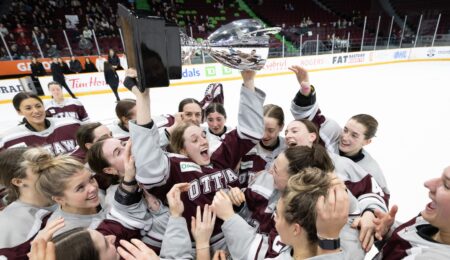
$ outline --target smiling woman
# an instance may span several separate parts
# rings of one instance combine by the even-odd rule
[[[76,150],[76,139],[75,134],[80,125],[79,121],[70,118],[58,119],[47,119],[43,103],[41,99],[35,94],[27,92],[20,92],[13,97],[13,104],[15,109],[19,115],[24,117],[22,124],[14,127],[6,131],[4,135],[0,137],[0,151],[12,147],[43,146],[54,154],[66,154]]]
[[[418,216],[397,227],[393,225],[398,208],[394,205],[389,213],[390,214],[377,212],[377,238],[381,240],[384,237],[386,241],[380,252],[375,259],[391,260],[396,259],[450,259],[450,235],[449,237],[450,223],[448,220],[450,216],[450,166],[444,169],[441,177],[430,179],[423,184],[429,191],[429,196],[431,200],[425,207]]]
[[[190,183],[190,188],[186,195],[182,194],[182,200],[185,206],[183,217],[188,220],[195,216],[197,206],[203,206],[211,203],[215,192],[224,188],[239,186],[239,176],[234,171],[240,160],[261,138],[263,134],[263,102],[266,96],[263,92],[255,88],[254,81],[256,71],[243,71],[242,75],[244,83],[240,95],[238,127],[226,134],[222,143],[211,155],[207,152],[210,145],[203,129],[194,121],[184,123],[177,126],[171,134],[171,146],[175,153],[165,153],[160,147],[158,130],[156,125],[151,118],[150,105],[150,95],[147,89],[143,94],[134,85],[131,90],[136,96],[137,118],[136,123],[130,123],[130,132],[133,143],[133,154],[136,158],[137,180],[156,197],[163,198],[172,185],[177,183],[186,182]],[[220,230],[221,223],[216,222],[211,239],[211,245],[214,249],[225,248],[225,242]],[[128,70],[126,76],[133,77],[133,70]],[[199,118],[202,113],[199,106]]]

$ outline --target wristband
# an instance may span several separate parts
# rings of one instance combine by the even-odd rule
[[[123,179],[121,183],[124,185],[128,186],[132,186],[137,185],[137,183],[136,179],[133,180],[128,182],[124,180]]]
[[[207,247],[196,248],[196,250],[199,250],[208,249],[211,247],[209,246],[205,246]]]
[[[318,243],[320,247],[321,248],[325,250],[335,250],[340,248],[340,238],[333,239],[327,238],[323,238],[319,236],[318,235],[319,240]]]

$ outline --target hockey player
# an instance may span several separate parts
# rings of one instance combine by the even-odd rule
[[[133,99],[123,99],[118,101],[115,108],[115,112],[118,120],[114,121],[106,126],[112,131],[112,136],[118,139],[123,140],[129,140],[129,127],[128,122],[131,120],[135,120],[136,116],[136,101]]]
[[[89,117],[82,103],[78,99],[68,98],[64,98],[62,90],[62,86],[57,81],[53,81],[48,84],[48,88],[51,94],[52,98],[50,101],[45,104],[46,113],[47,117],[51,117],[60,118],[70,117],[78,120],[83,123],[89,121]]]
[[[36,190],[35,184],[38,176],[32,172],[20,167],[20,164],[23,160],[23,153],[29,148],[23,147],[11,148],[4,151],[0,152],[0,184],[5,186],[7,194],[6,200],[8,205],[0,213],[0,248],[4,248],[16,246],[28,240],[30,236],[36,232],[39,227],[36,223],[40,223],[45,216],[56,209],[56,204],[54,207],[52,201],[48,199]]]
[[[23,123],[8,130],[0,138],[0,151],[11,147],[42,146],[56,155],[70,153],[76,149],[76,140],[75,133],[80,125],[80,121],[70,118],[46,118],[45,110],[42,100],[35,94],[28,92],[20,92],[13,97],[13,104],[18,114],[24,116]]]
[[[339,233],[347,221],[347,213],[349,209],[348,197],[343,183],[337,180],[335,173],[326,172],[317,168],[305,168],[286,182],[286,187],[277,203],[275,218],[277,236],[274,241],[268,241],[272,237],[261,234],[255,234],[255,230],[242,220],[238,215],[234,214],[231,202],[227,195],[223,191],[218,192],[214,198],[212,206],[218,217],[224,220],[222,227],[229,250],[233,259],[272,259],[288,260],[293,259],[345,259],[344,252],[340,251],[339,238]],[[279,255],[272,257],[266,257],[258,251],[279,251]],[[246,255],[248,251],[255,252],[255,255]],[[250,245],[248,238],[255,238]]]
[[[262,139],[248,154],[244,156],[240,164],[240,169],[241,187],[246,188],[251,181],[255,178],[257,174],[264,170],[268,170],[274,160],[286,147],[284,137],[280,136],[280,132],[284,129],[284,113],[281,107],[273,104],[266,104],[264,107],[264,135]]]
[[[374,259],[392,260],[397,259],[450,259],[450,241],[449,236],[450,224],[449,220],[450,216],[450,166],[445,168],[440,178],[434,178],[426,181],[424,185],[429,191],[429,196],[431,200],[421,212],[418,216],[403,224],[394,228],[395,215],[398,209],[397,206],[393,206],[389,213],[385,213],[376,211],[377,219],[374,221],[377,225],[377,238],[381,240],[385,237],[385,242],[379,253]]]
[[[174,129],[171,135],[171,147],[175,153],[165,153],[160,147],[157,128],[151,119],[150,106],[150,97],[147,89],[143,94],[135,86],[130,88],[136,96],[137,104],[137,122],[130,124],[131,139],[133,143],[133,154],[136,158],[137,180],[147,189],[160,198],[165,195],[170,187],[176,183],[187,182],[191,184],[188,192],[182,196],[185,207],[184,217],[189,220],[195,213],[196,207],[211,203],[215,192],[224,188],[238,186],[238,175],[233,171],[242,157],[261,139],[263,127],[262,106],[265,96],[260,90],[256,90],[254,84],[255,71],[246,71],[242,73],[244,84],[241,91],[238,125],[236,129],[227,134],[221,146],[210,156],[208,152],[209,145],[203,130],[195,124],[186,123]],[[221,223],[216,222],[211,242],[212,248],[224,248],[225,244],[220,229]],[[127,76],[134,76],[135,72],[129,71]]]
[[[134,161],[131,156],[131,145],[128,145],[126,151],[126,173],[116,193],[111,207],[106,207],[99,195],[97,184],[92,174],[79,162],[67,155],[61,155],[53,158],[48,152],[39,148],[33,148],[24,153],[24,161],[21,166],[38,175],[36,183],[37,190],[58,204],[57,209],[46,219],[48,224],[53,223],[59,219],[64,219],[64,226],[56,231],[53,236],[72,229],[80,227],[95,229],[106,235],[119,235],[124,239],[141,238],[141,229],[151,234],[160,232],[164,233],[168,219],[168,214],[159,219],[153,217],[146,204],[135,180],[135,172]],[[16,247],[0,250],[0,255],[15,256],[28,251],[30,240]],[[167,208],[161,206],[151,213],[156,213],[160,211],[168,212]],[[135,217],[145,221],[137,222]],[[152,247],[158,251],[160,247]],[[31,233],[30,238],[35,237]]]
[[[316,93],[315,89],[310,83],[308,72],[305,68],[298,66],[293,66],[288,68],[295,73],[300,86],[300,90],[296,95],[291,104],[291,111],[295,119],[307,119],[313,122],[319,130],[320,140],[323,145],[330,151],[341,155],[350,159],[358,164],[375,178],[388,199],[390,194],[384,174],[376,161],[363,147],[370,144],[377,131],[378,123],[372,116],[365,114],[355,115],[347,122],[343,130],[336,121],[323,115],[316,101]]]

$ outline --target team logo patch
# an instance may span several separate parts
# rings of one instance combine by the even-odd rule
[[[201,167],[199,165],[192,162],[180,162],[180,166],[181,172],[186,172],[193,171],[202,172],[201,169]]]

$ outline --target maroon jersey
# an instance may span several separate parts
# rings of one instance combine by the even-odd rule
[[[76,99],[66,98],[63,103],[59,104],[53,100],[45,104],[46,112],[47,117],[64,118],[68,117],[76,119],[82,122],[85,122],[89,120],[88,115],[84,107],[80,101]]]
[[[144,187],[164,201],[166,194],[175,183],[190,182],[189,191],[181,195],[185,206],[183,214],[189,226],[192,215],[196,217],[196,207],[212,203],[216,191],[230,187],[237,187],[239,183],[239,176],[233,171],[243,156],[253,148],[263,135],[263,116],[262,105],[266,94],[258,90],[252,91],[246,88],[241,88],[238,124],[236,129],[228,133],[220,144],[211,155],[211,163],[207,166],[200,166],[184,155],[166,153],[161,149],[157,125],[153,124],[150,128],[139,126],[132,122],[130,124],[131,139],[133,143],[132,150],[136,167],[136,178]],[[220,227],[223,221],[217,221],[210,242],[212,247],[224,242]]]
[[[53,119],[48,119],[49,127],[43,131],[38,132],[30,130],[25,124],[20,125],[8,130],[4,135],[0,137],[0,151],[7,148],[12,147],[41,146],[56,155],[69,153],[75,150],[77,145],[76,140],[76,132],[80,126],[80,122],[76,120],[67,118],[63,119]]]

